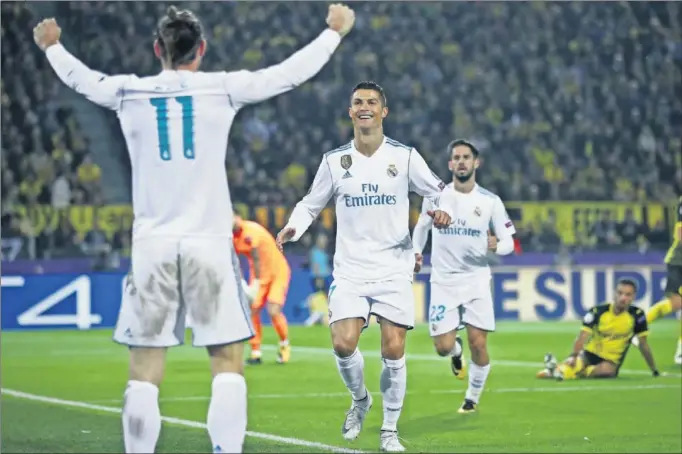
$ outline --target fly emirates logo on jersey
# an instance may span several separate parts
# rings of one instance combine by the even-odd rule
[[[397,201],[396,195],[392,194],[380,193],[380,184],[363,183],[361,186],[362,195],[358,196],[354,196],[346,194],[344,197],[345,206],[349,208],[363,207],[383,205],[396,205]]]
[[[458,236],[463,236],[477,238],[481,237],[483,234],[483,230],[474,228],[471,226],[467,226],[467,221],[459,218],[449,227],[440,229],[436,229],[438,233],[443,235]]]

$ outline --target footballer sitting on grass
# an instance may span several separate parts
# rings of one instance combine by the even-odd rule
[[[584,316],[582,329],[573,346],[573,351],[567,359],[560,364],[550,352],[545,357],[545,368],[537,373],[537,378],[553,378],[559,380],[582,378],[613,378],[617,377],[633,337],[637,336],[642,354],[652,372],[654,377],[659,375],[650,347],[647,341],[648,327],[646,315],[642,309],[632,305],[637,288],[634,280],[622,279],[617,283],[615,301],[603,303],[592,308]]]

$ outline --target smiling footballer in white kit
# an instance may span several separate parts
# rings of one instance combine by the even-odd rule
[[[489,358],[487,350],[487,333],[495,331],[495,318],[491,287],[491,273],[488,256],[489,251],[505,256],[514,250],[513,236],[515,229],[500,198],[477,184],[475,180],[475,173],[480,164],[478,151],[474,145],[464,140],[455,140],[448,145],[449,167],[453,174],[453,182],[447,186],[455,188],[456,202],[452,225],[443,229],[432,226],[431,217],[426,213],[432,209],[430,200],[424,199],[422,211],[413,233],[413,241],[416,258],[415,272],[419,272],[423,259],[422,254],[430,230],[432,234],[431,273],[430,281],[429,325],[435,348],[440,356],[451,357],[452,371],[457,378],[462,379],[467,375],[462,352],[462,342],[456,333],[462,324],[466,326],[471,356],[469,383],[464,402],[457,412],[470,413],[475,411],[490,370]]]
[[[329,320],[335,357],[339,372],[353,399],[342,427],[342,435],[347,441],[358,438],[367,413],[372,405],[372,397],[365,385],[363,356],[357,347],[362,330],[366,327],[372,313],[378,317],[381,331],[382,370],[380,380],[384,417],[380,432],[380,450],[387,452],[401,452],[405,450],[399,439],[397,426],[406,390],[405,340],[407,331],[414,327],[414,294],[412,289],[414,257],[409,229],[409,192],[416,192],[431,201],[433,208],[424,216],[430,216],[435,225],[445,227],[450,225],[455,193],[433,173],[417,150],[385,136],[383,130],[383,121],[389,113],[384,88],[370,81],[357,84],[351,92],[349,114],[354,124],[354,137],[352,141],[324,155],[308,194],[296,205],[285,228],[278,234],[278,243],[297,241],[331,198],[335,203],[337,228],[333,275],[334,279],[329,291]]]

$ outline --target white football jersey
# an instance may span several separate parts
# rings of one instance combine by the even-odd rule
[[[333,276],[357,282],[374,282],[413,277],[414,255],[409,228],[409,192],[414,191],[431,200],[433,205],[451,215],[455,193],[451,188],[444,190],[446,186],[429,168],[417,150],[384,136],[384,142],[370,158],[356,151],[353,141],[325,154],[308,193],[296,206],[292,213],[287,226],[296,230],[293,242],[300,238],[330,199],[334,197],[337,226]]]
[[[149,236],[232,236],[233,212],[226,174],[225,163],[229,132],[234,118],[241,107],[262,101],[293,89],[318,73],[328,61],[342,39],[338,33],[327,29],[312,42],[281,63],[260,71],[212,72],[196,72],[177,70],[165,70],[155,76],[139,78],[134,75],[107,76],[89,69],[58,44],[48,48],[46,54],[55,71],[63,82],[95,103],[117,112],[131,161],[134,219],[133,237],[137,239]]]
[[[497,195],[476,184],[470,193],[455,192],[456,201],[452,225],[444,229],[437,229],[432,226],[431,218],[425,212],[432,209],[430,200],[424,199],[422,206],[422,211],[414,232],[415,252],[422,252],[430,229],[432,234],[431,261],[431,282],[440,283],[452,283],[464,278],[491,276],[488,257],[488,232],[492,231],[499,241],[513,242],[514,226],[507,213],[503,203]],[[447,186],[453,188],[453,182]]]

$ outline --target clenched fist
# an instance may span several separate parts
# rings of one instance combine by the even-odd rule
[[[433,218],[433,226],[438,229],[443,228],[447,228],[452,222],[451,216],[444,211],[436,209],[437,210],[431,210],[427,211],[427,215]]]
[[[328,15],[326,20],[328,27],[337,32],[343,37],[350,31],[354,24],[355,20],[355,12],[346,5],[338,4],[333,4],[329,6]]]
[[[417,273],[420,271],[423,265],[423,255],[419,253],[415,253],[415,261],[414,272]]]
[[[41,21],[33,30],[34,40],[41,50],[45,51],[48,48],[58,42],[61,35],[61,29],[54,18],[49,18]]]

